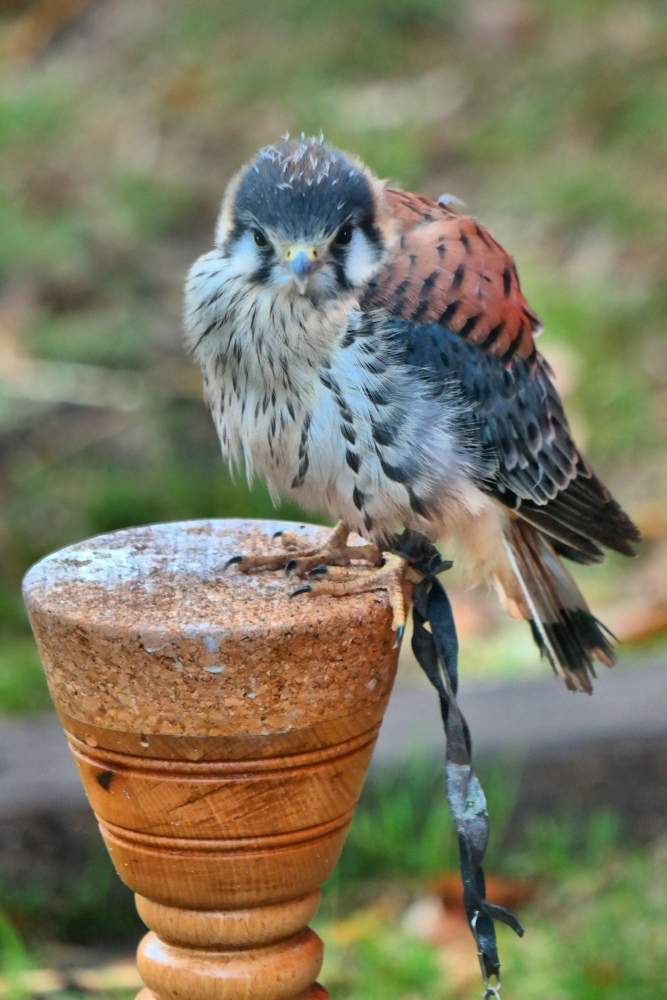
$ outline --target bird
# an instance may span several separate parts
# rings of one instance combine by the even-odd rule
[[[263,147],[227,184],[215,230],[213,249],[199,257],[187,274],[183,322],[186,348],[202,369],[204,389],[225,458],[233,469],[243,462],[250,482],[256,473],[264,480],[275,503],[284,496],[337,522],[324,546],[310,546],[291,531],[263,554],[235,556],[230,562],[245,573],[279,569],[306,582],[294,594],[337,595],[387,589],[398,642],[403,635],[406,614],[402,584],[412,571],[395,547],[401,528],[462,551],[472,581],[487,580],[511,616],[528,621],[537,645],[570,689],[591,692],[596,662],[614,665],[613,637],[594,616],[562,559],[585,565],[602,563],[607,548],[631,557],[640,532],[590,466],[575,443],[549,364],[534,343],[543,326],[523,295],[514,259],[454,197],[433,198],[405,191],[376,177],[360,160],[315,137],[302,136]],[[351,531],[363,542],[350,544]]]

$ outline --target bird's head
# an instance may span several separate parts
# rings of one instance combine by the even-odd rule
[[[225,194],[216,230],[216,246],[240,277],[244,277],[249,284],[273,288],[278,293],[321,300],[347,296],[362,287],[383,262],[392,236],[392,221],[384,200],[383,185],[362,165],[318,139],[302,139],[264,148],[232,179]]]

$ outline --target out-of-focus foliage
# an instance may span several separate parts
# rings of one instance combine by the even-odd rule
[[[416,758],[395,771],[388,769],[375,773],[365,787],[339,863],[327,886],[327,895],[335,894],[340,888],[366,881],[411,877],[426,879],[445,870],[456,870],[459,864],[458,839],[444,791],[444,768],[437,762]],[[514,809],[520,768],[508,761],[493,767],[485,766],[480,774],[492,823],[491,837],[486,856],[486,866],[492,870],[498,866],[503,838]]]
[[[380,174],[437,196],[445,191],[457,194],[516,256],[527,296],[546,324],[542,347],[554,361],[578,437],[625,501],[639,514],[648,498],[665,498],[664,426],[667,419],[667,202],[664,179],[667,160],[667,12],[662,2],[513,0],[343,0],[337,3],[255,0],[108,0],[87,5],[77,0],[75,17],[45,29],[32,4],[10,5],[0,16],[0,46],[4,55],[0,86],[0,565],[0,711],[40,704],[40,694],[3,692],[27,626],[17,595],[20,575],[46,551],[93,533],[151,520],[234,514],[263,516],[272,512],[266,490],[228,479],[194,373],[180,346],[181,286],[189,262],[210,246],[215,215],[226,180],[257,147],[286,133],[323,131],[328,139],[361,156]],[[286,505],[280,515],[301,515]]]
[[[665,1000],[664,967],[667,956],[667,919],[664,902],[667,885],[667,851],[664,842],[641,848],[624,846],[614,817],[603,814],[534,818],[521,847],[495,847],[486,873],[532,879],[534,898],[519,911],[527,934],[521,940],[499,925],[499,944],[507,995],[536,1000],[546,997],[573,1000]],[[479,973],[472,939],[463,921],[445,924],[446,934],[438,947],[426,942],[411,912],[421,900],[431,900],[439,876],[456,864],[452,826],[439,812],[444,793],[442,767],[429,760],[415,761],[391,778],[373,771],[356,813],[339,868],[325,888],[324,900],[314,926],[326,940],[325,963],[321,977],[335,1000],[396,1000],[407,997],[448,1000],[480,996]],[[116,877],[107,854],[98,843],[90,843],[82,871],[82,847],[75,869],[49,883],[12,885],[0,877],[3,906],[0,916],[0,975],[10,982],[13,996],[21,996],[19,972],[28,967],[43,967],[49,955],[44,939],[87,945],[136,940],[140,930],[131,894]],[[508,766],[483,773],[493,829],[501,833],[517,774]],[[378,855],[370,857],[369,829],[378,830]],[[406,816],[405,802],[396,792],[408,788],[413,818]],[[74,1000],[76,992],[59,993],[60,997]]]
[[[25,996],[25,992],[21,987],[19,975],[32,964],[29,954],[20,935],[10,919],[0,909],[0,976],[7,985],[10,1000],[19,997]]]
[[[610,847],[592,869],[586,861],[571,857],[567,868],[541,887],[534,902],[520,913],[527,933],[522,940],[500,925],[498,931],[504,988],[510,996],[534,1000],[551,997],[561,1000],[650,1000],[667,997],[662,969],[667,955],[667,930],[663,900],[667,885],[667,870],[663,851],[626,853]],[[335,1000],[392,1000],[407,996],[443,1000],[479,997],[480,987],[474,947],[461,935],[440,950],[426,945],[401,926],[400,907],[390,896],[343,921],[325,923],[321,930],[327,941],[322,978]]]

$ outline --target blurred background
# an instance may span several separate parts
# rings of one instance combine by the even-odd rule
[[[655,685],[667,646],[667,10],[662,0],[336,0],[36,0],[0,0],[0,773],[3,731],[12,747],[50,704],[20,597],[20,578],[31,563],[51,550],[93,534],[151,521],[216,516],[273,516],[267,491],[228,479],[196,371],[181,349],[181,291],[187,266],[208,247],[226,180],[256,149],[285,133],[320,132],[397,184],[432,195],[455,194],[515,256],[525,294],[546,325],[538,346],[552,363],[579,443],[645,534],[637,561],[617,559],[577,574],[596,612],[625,643],[621,669],[635,691],[650,690],[643,701],[667,709],[667,674]],[[667,732],[648,743],[621,727],[588,744],[583,731],[564,749],[583,748],[566,760],[550,752],[498,763],[498,747],[489,749],[489,778],[499,834],[494,864],[530,909],[531,934],[519,946],[503,936],[513,997],[666,997],[667,919],[657,897],[667,898],[667,810],[656,789],[667,782]],[[442,922],[443,879],[452,861],[438,771],[427,756],[419,766],[406,758],[374,777],[322,917],[337,942],[328,961],[334,997],[469,996],[471,946]],[[49,978],[45,969],[99,965],[104,948],[131,948],[140,927],[99,846],[85,811],[0,804],[0,969],[5,991],[105,991],[129,978]],[[504,619],[485,591],[464,591],[453,572],[449,584],[462,640],[462,674],[480,692],[537,690],[547,677],[525,627]],[[417,668],[406,652],[399,683],[407,692],[421,691]],[[410,769],[411,799],[399,796],[404,768]],[[622,802],[621,783],[644,797]],[[299,510],[284,504],[278,516],[301,518]],[[637,700],[635,728],[641,731],[641,698]]]

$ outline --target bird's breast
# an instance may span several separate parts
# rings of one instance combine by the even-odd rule
[[[327,363],[327,345],[335,338],[332,332],[326,338],[320,328],[314,330],[316,318],[307,314],[292,316],[291,311],[259,299],[259,304],[234,317],[219,339],[219,350],[207,358],[204,370],[206,392],[225,457],[232,465],[244,461],[250,480],[256,472],[266,481],[274,497],[299,487],[307,474],[310,460],[307,448],[311,420],[320,390],[319,372]]]
[[[225,456],[231,465],[245,463],[249,480],[257,473],[267,484],[274,498],[292,494],[305,509],[326,510],[335,518],[344,518],[353,529],[374,539],[387,538],[399,523],[426,527],[441,515],[465,470],[466,460],[458,445],[448,398],[436,398],[422,387],[382,318],[358,313],[346,316],[337,329],[325,325],[321,316],[306,313],[295,320],[274,308],[254,309],[246,302],[246,315],[224,331],[224,349],[209,352],[204,369],[206,391]]]

